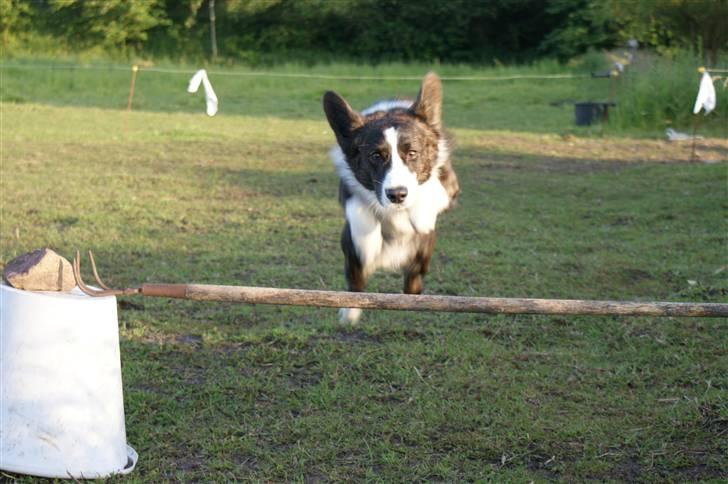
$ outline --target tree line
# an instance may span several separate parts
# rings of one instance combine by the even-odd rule
[[[728,0],[0,0],[0,26],[4,50],[11,53],[13,48],[40,37],[60,43],[70,52],[94,48],[113,54],[198,58],[217,57],[253,63],[298,59],[306,61],[349,60],[365,62],[402,61],[496,63],[526,62],[545,57],[566,60],[592,49],[608,49],[623,45],[629,39],[637,39],[641,45],[660,51],[687,48],[704,53],[707,61],[714,63],[728,44]]]

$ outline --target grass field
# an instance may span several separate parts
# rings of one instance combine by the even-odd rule
[[[489,80],[453,80],[445,82],[447,94],[444,101],[450,128],[505,130],[522,132],[572,134],[580,136],[606,136],[662,138],[667,127],[686,132],[691,132],[692,119],[682,113],[691,113],[699,81],[695,68],[700,61],[691,57],[672,60],[651,59],[646,53],[626,76],[615,80],[589,77],[589,71],[603,69],[595,63],[599,58],[570,67],[546,60],[530,66],[475,67],[466,65],[387,64],[378,66],[343,64],[311,66],[287,64],[266,69],[254,69],[241,66],[208,66],[211,80],[219,98],[221,114],[317,121],[321,119],[320,97],[323,91],[329,89],[343,93],[355,108],[363,109],[377,99],[416,95],[416,82],[390,79],[398,77],[419,77],[433,68],[442,76],[466,78],[484,77]],[[121,109],[127,105],[131,72],[130,65],[93,62],[28,59],[8,59],[0,65],[2,99],[7,102]],[[191,95],[186,92],[187,81],[199,66],[162,63],[143,63],[137,77],[133,108],[144,111],[197,113],[205,110],[202,94]],[[618,106],[611,110],[610,123],[576,128],[574,120],[574,102],[615,100]],[[728,138],[728,111],[720,100],[716,109],[709,117],[700,116],[700,135]],[[538,78],[555,74],[583,76],[572,78]],[[727,92],[716,80],[719,100]],[[346,76],[350,79],[322,79],[315,76]]]
[[[120,329],[128,440],[141,456],[129,482],[262,480],[311,482],[331,480],[434,481],[720,481],[728,478],[728,328],[725,321],[663,318],[495,316],[366,311],[359,327],[339,326],[334,310],[216,304],[129,298],[120,301]],[[69,258],[77,247],[94,249],[101,272],[116,287],[144,282],[189,282],[334,289],[344,287],[338,241],[343,216],[335,198],[337,180],[325,155],[333,139],[320,112],[320,92],[334,87],[360,106],[389,92],[413,95],[417,81],[395,83],[259,80],[240,86],[237,108],[221,100],[221,116],[206,118],[202,99],[185,94],[186,76],[178,76],[168,109],[161,84],[153,92],[141,73],[134,112],[117,110],[126,102],[126,74],[117,81],[76,85],[76,98],[65,92],[59,73],[30,76],[25,83],[3,70],[0,258],[3,263],[28,250],[50,245]],[[493,87],[491,107],[474,96],[469,106],[461,84],[445,84],[446,118],[456,140],[454,162],[463,190],[460,205],[442,218],[426,294],[727,302],[726,232],[728,140],[712,138],[699,142],[700,163],[688,163],[691,146],[590,131],[591,136],[572,136],[570,109],[541,102],[574,96],[579,87],[557,82],[532,88],[528,116],[507,109],[508,91]],[[400,277],[379,273],[369,286],[373,291],[399,291]],[[233,81],[221,79],[220,91],[233,90]]]

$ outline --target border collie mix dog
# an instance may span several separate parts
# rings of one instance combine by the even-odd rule
[[[450,207],[459,191],[458,181],[450,163],[448,142],[444,134],[441,119],[441,82],[434,73],[428,73],[423,80],[416,101],[392,100],[379,102],[360,113],[354,111],[343,98],[333,92],[326,92],[323,98],[323,107],[338,144],[331,151],[331,156],[340,180],[339,197],[345,212],[346,222],[340,239],[345,258],[345,275],[349,291],[363,292],[368,277],[378,269],[401,270],[404,275],[404,293],[420,294],[435,242],[435,228],[438,215]],[[360,309],[340,309],[340,320],[355,323],[361,314]]]

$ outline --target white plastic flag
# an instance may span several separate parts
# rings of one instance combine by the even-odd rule
[[[215,93],[204,69],[200,69],[192,77],[189,82],[187,91],[190,93],[196,93],[198,90],[201,82],[203,85],[206,101],[206,112],[208,116],[214,116],[218,109],[218,99]]]
[[[714,109],[716,105],[716,94],[712,79],[710,75],[707,71],[703,71],[703,75],[701,79],[699,90],[694,106],[693,113],[696,114],[702,109],[704,109],[706,115]]]

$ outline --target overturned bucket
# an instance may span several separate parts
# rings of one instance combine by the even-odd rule
[[[126,442],[116,301],[115,297],[92,298],[75,289],[70,293],[21,291],[0,282],[0,470],[46,477],[96,478],[132,472],[137,460],[137,454]]]

